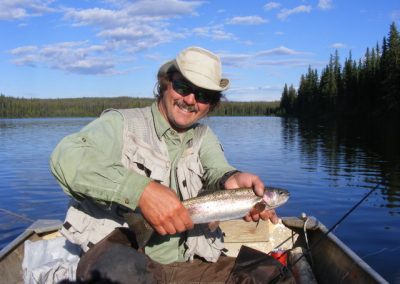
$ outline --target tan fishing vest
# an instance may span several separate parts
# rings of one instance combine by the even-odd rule
[[[119,112],[123,117],[124,121],[123,138],[123,145],[121,162],[125,167],[159,182],[164,185],[169,187],[171,167],[167,146],[163,139],[159,140],[155,130],[151,107],[121,110],[106,110]],[[121,226],[128,227],[119,211],[121,207],[115,204],[105,207],[86,199],[82,202],[72,201],[67,213],[66,220],[61,232],[72,242],[81,245],[82,249],[86,251],[112,231],[116,227]],[[180,193],[184,200],[197,196],[203,185],[201,179],[205,171],[200,162],[199,151],[203,138],[207,130],[207,126],[198,123],[194,129],[194,135],[191,145],[185,150],[177,164],[177,180]],[[206,224],[198,224],[191,230],[187,232],[185,259],[190,260],[196,255],[212,262],[217,261],[223,249],[222,234],[220,229],[211,232]]]

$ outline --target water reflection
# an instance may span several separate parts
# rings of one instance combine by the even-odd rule
[[[284,147],[288,150],[298,146],[304,170],[311,172],[324,171],[329,174],[330,186],[339,187],[342,179],[349,185],[371,188],[382,181],[381,191],[383,198],[387,201],[383,205],[391,209],[390,214],[400,214],[400,132],[396,126],[386,125],[364,125],[359,123],[326,121],[321,122],[291,118],[285,118],[280,121]]]
[[[50,154],[60,139],[69,134],[78,130],[91,120],[87,118],[62,118],[52,119],[37,118],[33,119],[0,119],[0,248],[2,248],[19,234],[36,219],[63,219],[67,202],[67,198],[61,190],[49,170],[49,160]]]
[[[400,248],[400,169],[392,173],[400,159],[400,130],[385,125],[363,128],[358,124],[306,121],[291,118],[287,119],[276,117],[211,117],[204,120],[206,124],[210,125],[220,140],[230,163],[241,170],[252,172],[260,176],[267,184],[286,188],[292,193],[288,203],[277,210],[280,216],[297,216],[302,212],[316,216],[328,227],[332,225],[382,179],[385,183],[333,232],[388,280],[394,283],[393,279],[400,278],[397,261]],[[60,139],[69,134],[77,131],[92,120],[91,118],[56,118],[52,119],[0,119],[0,208],[17,213],[17,217],[0,210],[0,248],[7,244],[26,228],[30,221],[40,218],[53,219],[63,219],[68,200],[49,171],[48,161],[50,154]]]

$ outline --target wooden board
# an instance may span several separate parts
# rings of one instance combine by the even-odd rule
[[[254,248],[267,253],[271,250],[271,246],[269,242],[269,221],[251,222],[247,222],[243,220],[232,220],[230,221],[225,221],[220,223],[220,227],[224,233],[224,240],[225,246],[228,251],[226,254],[229,256],[237,256],[241,246],[244,245]]]
[[[221,222],[220,226],[225,235],[224,239],[226,243],[235,242],[264,242],[268,241],[269,237],[268,222],[262,220],[259,222],[247,222],[243,220],[232,220],[230,221]]]

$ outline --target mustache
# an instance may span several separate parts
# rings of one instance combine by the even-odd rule
[[[183,100],[179,100],[174,103],[179,107],[191,112],[194,112],[198,110],[196,106],[197,105],[190,105],[186,104]]]

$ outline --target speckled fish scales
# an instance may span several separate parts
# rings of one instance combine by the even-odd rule
[[[194,224],[205,223],[216,221],[220,221],[236,219],[244,217],[250,210],[254,209],[260,212],[265,209],[273,209],[285,203],[289,199],[289,194],[287,190],[276,188],[266,188],[263,197],[256,196],[252,188],[239,188],[241,189],[227,190],[219,190],[209,194],[204,195],[183,201],[183,205],[187,208]]]

